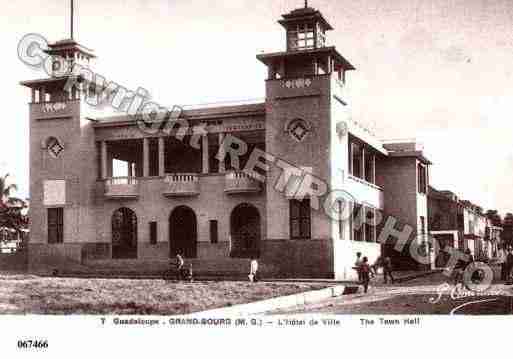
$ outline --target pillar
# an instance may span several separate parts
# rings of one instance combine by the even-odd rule
[[[371,169],[372,173],[371,180],[373,184],[376,184],[376,156],[377,155],[373,154],[371,160]]]
[[[149,139],[147,138],[143,138],[143,177],[149,177],[149,167],[150,169],[149,162]]]
[[[203,174],[208,174],[209,172],[209,149],[208,134],[203,136],[202,137],[202,164]]]
[[[224,173],[226,172],[225,165],[224,156],[225,158],[225,150],[223,145],[224,137],[225,136],[224,133],[219,133],[219,154],[221,155],[220,157],[224,160],[219,161],[219,173]]]
[[[365,171],[365,161],[366,153],[365,148],[363,145],[361,148],[361,156],[360,167],[361,179],[365,180],[366,176]]]
[[[354,174],[353,169],[353,155],[354,151],[353,149],[353,145],[349,140],[348,151],[348,173],[352,175]]]
[[[107,147],[107,143],[106,141],[102,141],[101,144],[101,177],[102,179],[106,179],[108,177],[107,168],[107,152],[108,154]]]
[[[165,145],[164,138],[159,136],[158,141],[158,172],[160,177],[164,177],[165,175]]]
[[[35,89],[33,88],[31,88],[31,102],[34,103],[35,103],[36,97]]]

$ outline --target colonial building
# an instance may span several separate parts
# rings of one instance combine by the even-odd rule
[[[180,113],[179,120],[185,120],[189,126],[181,137],[161,131],[145,131],[134,116],[104,117],[93,112],[86,100],[98,94],[98,89],[74,73],[21,83],[31,89],[30,116],[30,145],[31,238],[29,248],[29,265],[32,270],[127,271],[141,273],[162,271],[177,253],[182,253],[197,273],[244,274],[249,270],[249,258],[258,257],[263,275],[274,277],[320,277],[345,279],[354,278],[353,264],[356,252],[361,252],[373,261],[381,253],[376,212],[396,218],[398,231],[404,226],[412,228],[411,236],[428,232],[427,211],[428,161],[416,141],[383,142],[348,116],[348,101],[344,94],[349,72],[356,68],[332,46],[327,46],[327,33],[333,29],[321,12],[307,6],[283,15],[279,21],[286,33],[286,51],[258,55],[257,59],[268,68],[265,100],[258,103],[188,109]],[[94,52],[70,39],[51,44],[46,52],[66,59],[71,67],[78,62],[90,67]],[[324,198],[332,190],[343,190],[352,198],[350,208],[358,210],[346,220],[334,219],[323,211]],[[70,92],[63,89],[72,76],[78,76]],[[197,126],[207,130],[198,136],[194,131]],[[365,220],[357,219],[365,208]],[[269,169],[255,163],[266,162]],[[248,171],[248,167],[261,170]]]
[[[495,226],[492,222],[483,212],[482,208],[466,200],[461,200],[452,191],[439,191],[430,186],[428,198],[429,220],[430,232],[438,242],[435,265],[438,267],[444,267],[448,255],[440,254],[440,250],[443,250],[446,246],[464,251],[468,249],[477,260],[485,260],[492,259],[497,257],[497,251],[500,244],[500,235],[502,228]]]

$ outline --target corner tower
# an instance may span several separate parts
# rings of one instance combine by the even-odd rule
[[[305,2],[305,7],[297,9],[283,15],[278,22],[285,29],[286,39],[286,51],[258,55],[257,59],[268,67],[268,77],[266,81],[266,150],[280,159],[330,184],[332,175],[331,141],[335,131],[332,122],[333,102],[337,102],[340,107],[346,105],[341,91],[345,85],[347,72],[355,68],[332,46],[328,46],[327,32],[334,29],[319,10],[309,7]],[[304,200],[298,200],[297,193],[282,193],[276,187],[283,172],[280,168],[275,168],[268,172],[267,183],[267,239],[266,246],[274,246],[274,252],[280,252],[284,259],[282,271],[307,275],[332,277],[334,273],[330,223],[327,216],[319,210],[315,210],[315,203],[306,196]],[[295,177],[297,185],[302,179]],[[284,213],[277,217],[275,213]]]
[[[81,45],[73,39],[73,29],[70,38],[50,44],[44,49],[42,55],[51,66],[47,77],[20,83],[31,90],[31,99],[29,103],[30,181],[30,195],[31,203],[30,220],[29,271],[44,271],[62,267],[64,261],[80,262],[84,245],[82,241],[95,242],[94,193],[91,189],[95,186],[98,169],[96,145],[91,120],[87,118],[85,98],[87,91],[84,81],[73,74],[72,67],[76,64],[88,67],[95,56],[93,51]]]

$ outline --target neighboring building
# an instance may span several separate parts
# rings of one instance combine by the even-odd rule
[[[499,235],[501,228],[494,226],[490,220],[483,212],[482,208],[466,200],[460,200],[452,191],[439,191],[430,186],[428,198],[428,205],[430,232],[438,242],[438,249],[443,249],[447,246],[458,249],[462,251],[469,249],[476,260],[487,260],[496,257],[499,243]],[[442,267],[445,263],[447,258],[444,254],[436,253],[436,267]]]
[[[248,274],[250,257],[258,257],[263,276],[354,278],[356,274],[352,268],[356,252],[360,251],[373,262],[382,251],[371,215],[379,211],[396,218],[398,229],[408,224],[412,229],[412,237],[428,232],[426,195],[430,162],[425,158],[419,145],[413,141],[382,142],[356,122],[349,119],[344,91],[347,86],[347,73],[355,68],[334,47],[326,46],[326,33],[333,28],[320,12],[311,8],[301,8],[284,15],[279,22],[286,30],[287,49],[283,52],[257,55],[258,60],[268,67],[265,102],[250,104],[184,110],[180,117],[193,126],[206,125],[207,133],[197,136],[189,130],[182,142],[162,131],[150,134],[142,130],[132,116],[103,117],[95,115],[84,100],[98,95],[98,90],[79,77],[74,88],[68,93],[62,88],[72,75],[22,82],[33,91],[30,106],[30,150],[31,238],[29,246],[29,263],[31,270],[47,270],[52,268],[156,271],[165,269],[176,253],[182,253],[198,272]],[[322,210],[316,210],[316,193],[321,192],[324,184],[318,179],[325,179],[329,188],[346,190],[353,197],[352,208],[368,210],[370,220],[362,225],[354,215],[347,221],[331,220]],[[70,39],[51,44],[46,53],[60,55],[72,64],[89,64],[95,57],[92,51]],[[250,155],[255,149],[266,152],[269,165],[264,185],[242,168],[248,165],[252,170],[255,158]],[[245,143],[249,150],[240,157],[240,167],[233,163],[234,153],[246,145],[228,143],[235,137]],[[287,163],[300,170],[286,180]],[[402,264],[403,257],[386,251]],[[216,154],[227,154],[226,160],[218,160]]]
[[[502,224],[503,231],[501,234],[501,241],[505,247],[509,247],[513,246],[513,214],[509,213],[507,213],[504,217]]]

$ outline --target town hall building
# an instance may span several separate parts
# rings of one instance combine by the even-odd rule
[[[182,110],[178,119],[186,120],[190,127],[181,137],[163,131],[144,131],[137,116],[128,115],[102,116],[85,101],[98,93],[79,77],[69,92],[64,89],[74,73],[23,82],[31,90],[30,115],[30,224],[29,267],[31,271],[135,273],[148,274],[165,270],[178,252],[196,273],[216,275],[243,275],[249,273],[249,259],[258,258],[263,277],[353,279],[356,274],[352,268],[358,251],[373,261],[384,251],[398,264],[405,262],[403,253],[394,254],[390,247],[378,242],[380,226],[376,222],[377,214],[395,218],[398,232],[405,226],[412,228],[411,237],[427,233],[427,194],[430,161],[423,154],[422,146],[414,141],[383,141],[348,116],[347,73],[356,69],[334,46],[327,46],[327,35],[333,28],[321,12],[308,6],[283,15],[279,23],[285,29],[286,47],[283,52],[260,54],[256,59],[269,70],[265,80],[266,98],[260,103],[212,106]],[[50,44],[45,53],[65,58],[71,69],[76,62],[89,67],[95,58],[94,52],[71,39]],[[314,197],[313,192],[321,190],[321,181],[326,184],[326,194],[334,190],[343,191],[351,201],[346,203],[354,212],[345,220],[334,218],[323,210],[325,196]],[[254,152],[261,154],[259,162],[272,161],[276,164],[252,174],[245,170],[255,159]],[[318,182],[306,193],[299,194],[304,173]],[[283,183],[285,163],[303,175],[292,175]],[[240,143],[226,154],[226,138],[236,138]],[[207,130],[197,137],[193,129],[199,126]],[[245,146],[237,161],[233,161],[233,153]],[[366,213],[364,221],[358,213]]]

